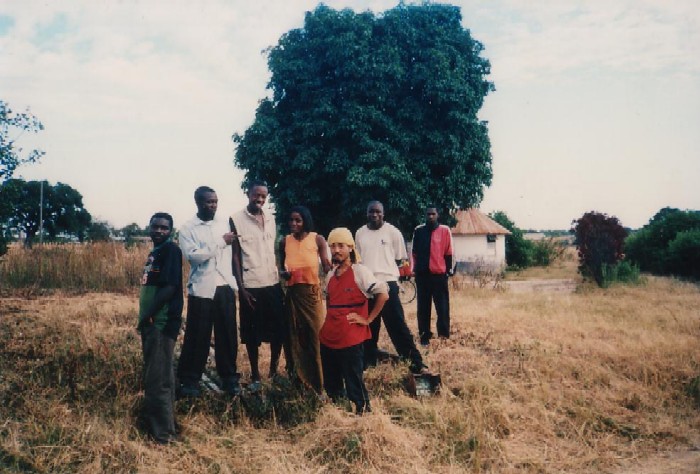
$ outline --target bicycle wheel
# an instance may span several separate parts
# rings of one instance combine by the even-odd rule
[[[410,303],[415,299],[416,295],[416,287],[414,281],[410,280],[406,280],[398,282],[399,292],[399,297],[400,301],[403,305]]]

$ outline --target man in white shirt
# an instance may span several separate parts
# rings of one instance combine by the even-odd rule
[[[383,204],[378,201],[372,201],[368,204],[367,211],[368,224],[357,230],[355,238],[356,248],[364,265],[368,267],[374,274],[378,281],[386,282],[389,288],[389,299],[382,309],[380,316],[374,320],[370,326],[372,334],[372,339],[366,341],[364,349],[366,367],[376,365],[378,352],[377,345],[382,320],[383,320],[390,338],[400,357],[404,360],[410,361],[412,372],[419,373],[426,370],[421,355],[416,346],[412,335],[406,324],[403,309],[399,297],[399,290],[397,281],[399,276],[398,264],[402,264],[408,257],[403,237],[400,231],[394,226],[384,221],[384,211]]]
[[[268,189],[265,183],[256,181],[250,183],[247,195],[249,204],[240,211],[232,215],[229,224],[236,237],[232,245],[233,266],[232,270],[239,287],[239,308],[241,340],[246,346],[251,368],[251,382],[247,389],[254,392],[261,388],[261,379],[259,369],[259,347],[263,341],[270,343],[271,353],[269,377],[276,375],[282,348],[284,347],[288,372],[291,372],[291,355],[288,343],[288,329],[284,309],[283,292],[280,284],[275,252],[276,236],[276,224],[272,215],[264,211],[263,207],[268,196]]]
[[[200,394],[199,383],[206,364],[209,351],[212,327],[215,335],[215,359],[217,372],[222,382],[222,389],[231,396],[240,394],[239,375],[237,371],[237,336],[235,291],[238,287],[232,273],[232,259],[231,244],[234,239],[234,233],[230,231],[227,224],[214,218],[219,200],[214,190],[204,185],[195,190],[194,197],[198,211],[196,216],[183,225],[179,233],[179,242],[183,253],[191,265],[187,288],[188,297],[186,330],[178,367],[178,376],[180,383],[180,395],[194,397]]]

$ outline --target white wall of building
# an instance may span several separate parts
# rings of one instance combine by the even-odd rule
[[[505,253],[505,235],[495,235],[495,242],[488,242],[487,235],[453,235],[454,256],[453,259],[456,262],[473,262],[478,260],[482,260],[486,263],[499,267],[506,266]]]

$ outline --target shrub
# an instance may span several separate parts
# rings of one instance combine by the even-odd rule
[[[562,242],[558,242],[551,238],[535,242],[531,242],[531,261],[534,266],[548,266],[556,260],[562,257],[566,249],[566,245]]]
[[[624,260],[612,265],[604,263],[601,268],[602,276],[602,282],[601,286],[605,288],[615,283],[624,283],[637,285],[643,283],[639,267],[626,260]]]
[[[497,211],[488,215],[499,224],[509,230],[512,234],[506,236],[506,261],[509,267],[516,268],[525,268],[532,265],[532,243],[524,239],[522,230],[518,228],[514,224],[503,211]]]
[[[585,276],[593,278],[600,287],[604,286],[605,282],[603,272],[603,265],[614,265],[623,258],[624,241],[627,233],[616,217],[592,211],[585,214],[580,218],[572,222],[572,230],[575,234],[579,258],[579,271]]]

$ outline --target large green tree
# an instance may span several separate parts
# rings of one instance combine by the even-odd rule
[[[74,235],[82,241],[91,222],[91,217],[89,213],[84,207],[81,194],[76,190],[67,184],[59,183],[53,186],[44,180],[43,185],[43,221],[49,240],[55,239],[58,233],[62,232]],[[41,181],[26,181],[19,179],[9,179],[0,186],[0,202],[7,204],[0,208],[0,225],[25,232],[25,244],[30,245],[40,228],[40,211]]]
[[[387,218],[407,234],[422,220],[425,206],[435,204],[445,221],[454,208],[478,205],[492,177],[490,146],[487,125],[476,116],[493,84],[486,80],[491,64],[480,55],[484,47],[463,26],[459,7],[429,4],[420,6],[400,5],[378,16],[370,12],[338,11],[322,5],[306,15],[303,28],[288,31],[268,53],[271,96],[260,102],[253,125],[242,135],[233,134],[237,146],[235,164],[246,172],[246,183],[259,178],[267,182],[281,222],[292,205],[303,204],[309,206],[322,233],[339,224],[353,229],[365,222],[366,203],[373,198],[384,202]]]
[[[17,146],[16,140],[25,132],[30,132],[35,133],[44,129],[43,125],[37,118],[27,111],[19,114],[13,112],[7,103],[0,99],[0,182],[5,180],[11,178],[16,168],[23,163],[35,162],[44,155],[44,152],[36,149],[25,152],[21,147]]]

